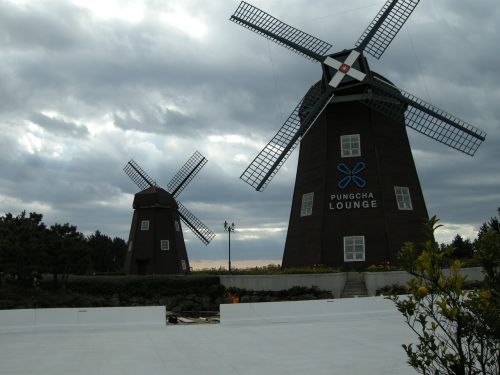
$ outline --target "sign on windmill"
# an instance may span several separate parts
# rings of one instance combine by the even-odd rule
[[[395,255],[405,241],[422,241],[421,224],[428,216],[406,131],[407,127],[472,157],[485,138],[484,132],[446,112],[396,87],[388,80],[370,69],[365,52],[378,60],[387,48],[418,4],[420,0],[388,0],[352,48],[328,55],[330,44],[293,27],[245,2],[241,2],[231,20],[307,58],[321,63],[322,78],[310,88],[275,135],[242,174],[240,178],[259,191],[263,191],[296,147],[301,145],[289,224],[282,266],[291,267],[324,264],[334,266],[354,267],[395,260]]]
[[[125,259],[125,272],[133,274],[169,274],[189,272],[190,267],[180,221],[182,220],[201,241],[206,245],[214,238],[214,233],[177,200],[178,196],[206,163],[207,159],[196,151],[172,179],[165,190],[157,185],[155,181],[133,160],[129,161],[124,168],[125,172],[141,190],[134,197],[133,205],[134,211],[129,237],[127,253]]]

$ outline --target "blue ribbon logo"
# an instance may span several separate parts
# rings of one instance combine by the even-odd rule
[[[364,188],[366,185],[366,180],[356,175],[366,168],[366,164],[363,162],[358,162],[351,171],[346,164],[342,163],[337,165],[337,170],[346,176],[339,181],[337,185],[340,189],[345,189],[352,180],[358,188]]]

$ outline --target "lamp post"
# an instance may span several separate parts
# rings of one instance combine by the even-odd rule
[[[231,271],[231,232],[234,232],[235,228],[235,226],[234,222],[229,225],[226,220],[224,223],[224,230],[228,232],[229,237],[228,252],[228,267],[230,273]]]

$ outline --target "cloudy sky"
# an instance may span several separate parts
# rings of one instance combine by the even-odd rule
[[[42,213],[47,224],[70,222],[87,235],[98,229],[107,234],[127,239],[132,213],[131,203],[137,188],[121,169],[133,157],[159,184],[164,186],[196,149],[210,161],[180,196],[180,201],[218,235],[207,248],[190,231],[185,233],[191,263],[210,261],[215,265],[224,263],[227,256],[227,236],[222,227],[224,220],[235,221],[237,231],[232,238],[232,258],[241,261],[280,262],[287,228],[298,150],[288,161],[263,193],[258,193],[237,177],[279,128],[305,92],[320,76],[321,67],[227,20],[240,2],[231,0],[173,0],[117,1],[92,0],[42,1],[0,0],[0,213],[30,211]],[[479,225],[495,215],[500,202],[500,54],[497,47],[500,34],[500,3],[496,0],[423,0],[379,62],[368,56],[370,67],[392,80],[395,84],[489,133],[473,159],[409,130],[409,135],[429,214],[437,214],[445,226],[437,239],[448,242],[457,232],[472,239]],[[351,47],[386,0],[317,1],[296,0],[256,0],[251,3],[290,24],[333,44],[332,52]]]

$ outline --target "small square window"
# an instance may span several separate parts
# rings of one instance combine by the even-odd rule
[[[149,230],[149,220],[142,220],[141,223],[141,231],[145,231]]]
[[[344,261],[365,261],[365,240],[364,236],[349,236],[344,238]]]
[[[308,216],[312,215],[312,211],[314,194],[312,191],[311,193],[307,193],[302,196],[301,212],[300,216],[302,217],[304,216]]]
[[[178,231],[180,231],[180,225],[178,221],[174,221],[175,230]]]
[[[166,251],[170,250],[169,245],[169,240],[162,240],[160,241],[161,243],[161,251]]]
[[[408,187],[404,187],[396,186],[394,187],[398,208],[400,210],[412,210],[412,204],[409,189]]]
[[[343,135],[340,137],[341,145],[341,157],[356,157],[361,156],[360,139],[360,134],[353,134],[351,135]]]

